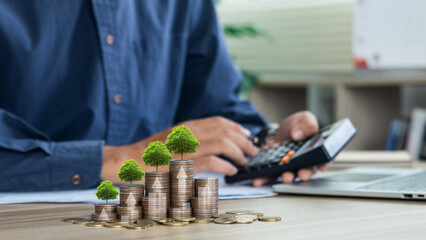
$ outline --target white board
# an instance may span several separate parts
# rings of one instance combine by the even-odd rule
[[[356,0],[355,4],[354,15],[353,52],[357,63],[354,67],[371,69],[406,68],[426,68],[426,0]],[[362,66],[364,62],[366,66]]]

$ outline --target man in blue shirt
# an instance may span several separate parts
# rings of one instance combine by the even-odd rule
[[[123,161],[132,158],[140,162],[143,151],[149,142],[156,140],[164,141],[173,124],[185,124],[190,127],[201,143],[199,151],[189,156],[194,159],[196,171],[215,171],[229,175],[236,174],[236,167],[216,156],[223,155],[242,166],[246,160],[245,155],[256,155],[258,151],[247,139],[250,134],[265,125],[265,121],[248,102],[237,99],[241,76],[232,63],[218,24],[212,1],[202,0],[153,0],[149,1],[95,0],[52,1],[4,0],[0,3],[0,191],[52,190],[86,188],[96,186],[102,178],[118,183],[117,172]],[[278,136],[280,140],[287,139],[299,140],[316,132],[318,128],[315,117],[306,111],[291,116],[282,123]],[[310,168],[299,171],[301,179],[308,179],[311,173]],[[291,173],[285,173],[282,178],[287,182],[291,182],[295,176]],[[253,185],[258,186],[264,183],[266,179],[256,179]]]

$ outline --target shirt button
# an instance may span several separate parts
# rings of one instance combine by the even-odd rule
[[[114,43],[114,36],[110,34],[108,34],[105,39],[106,43],[109,45],[113,45]]]
[[[80,175],[78,174],[74,174],[71,179],[72,183],[75,185],[79,185],[81,183],[82,179]]]
[[[113,99],[116,104],[120,104],[122,101],[122,96],[119,94],[115,94],[113,98]]]

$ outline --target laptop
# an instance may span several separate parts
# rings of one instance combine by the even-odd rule
[[[310,180],[306,182],[298,182],[291,184],[277,184],[273,185],[274,191],[278,193],[311,195],[334,196],[355,197],[378,198],[400,199],[411,200],[426,200],[426,171],[418,169],[357,167],[343,170],[330,172],[315,176]]]

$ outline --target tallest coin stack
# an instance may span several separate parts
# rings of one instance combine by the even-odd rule
[[[193,195],[194,187],[194,164],[193,160],[172,160],[169,167],[170,171],[171,191],[171,198],[169,212],[169,217],[188,217],[192,216],[191,205],[191,199]]]

